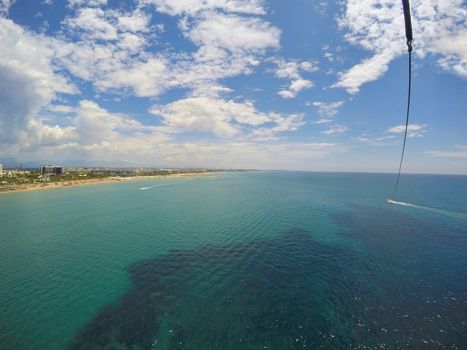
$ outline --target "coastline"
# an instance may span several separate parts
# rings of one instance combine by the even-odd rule
[[[84,186],[117,183],[140,182],[146,180],[150,180],[183,177],[213,176],[217,177],[217,172],[194,172],[190,173],[183,173],[163,175],[134,176],[130,177],[111,177],[99,179],[79,180],[56,182],[42,183],[22,185],[18,185],[15,189],[3,191],[0,191],[0,196],[3,195],[24,192],[28,192],[42,190],[72,188]]]

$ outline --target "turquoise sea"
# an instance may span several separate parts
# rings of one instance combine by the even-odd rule
[[[0,349],[400,349],[467,349],[467,176],[403,175],[397,200],[418,206],[386,204],[385,200],[392,191],[395,175],[293,172],[241,172],[202,177],[164,179],[0,195]]]

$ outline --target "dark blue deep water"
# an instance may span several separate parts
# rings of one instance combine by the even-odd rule
[[[403,175],[397,200],[407,205],[397,205],[384,203],[394,184],[394,175],[281,172],[226,173],[190,178],[176,178],[0,195],[0,349],[435,349],[467,349],[467,176]]]

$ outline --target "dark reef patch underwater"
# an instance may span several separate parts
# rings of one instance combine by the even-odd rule
[[[135,263],[128,269],[133,286],[114,303],[105,307],[76,334],[70,345],[71,349],[296,349],[302,348],[347,349],[373,348],[404,349],[467,348],[467,284],[466,255],[456,245],[466,243],[466,231],[425,224],[409,216],[393,213],[390,220],[384,218],[388,213],[382,209],[354,206],[351,210],[334,215],[333,219],[343,227],[341,234],[353,244],[319,242],[310,232],[296,229],[273,239],[258,239],[226,246],[209,245],[193,250],[173,250],[165,255]],[[445,254],[451,248],[453,253]]]

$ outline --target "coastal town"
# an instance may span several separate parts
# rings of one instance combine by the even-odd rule
[[[36,168],[23,168],[21,165],[13,168],[5,168],[0,163],[0,193],[11,192],[18,192],[42,189],[62,187],[70,187],[82,185],[137,180],[143,180],[147,178],[154,178],[172,176],[185,176],[206,174],[219,171],[220,170],[192,168],[187,169],[167,168],[122,168],[100,167],[84,167],[66,168],[56,165],[42,165]]]

